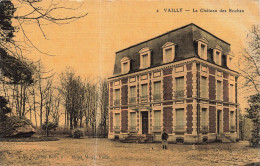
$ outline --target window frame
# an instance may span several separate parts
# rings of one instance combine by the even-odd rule
[[[163,50],[163,63],[169,63],[173,61],[174,61],[175,57],[175,46],[177,45],[171,42],[168,42],[166,43],[162,46]],[[170,48],[172,52],[171,53],[170,61],[166,61],[167,59],[166,54],[166,50],[169,50]]]
[[[120,62],[121,62],[121,74],[125,74],[129,73],[130,69],[130,58],[126,57],[122,58]],[[127,64],[126,67],[125,71],[124,69],[124,64]]]
[[[207,56],[208,44],[208,40],[206,38],[202,38],[195,41],[197,41],[198,49],[197,47],[198,52],[196,53],[200,56],[199,57],[205,60],[207,60]],[[202,54],[201,47],[202,45],[205,46],[204,54],[202,56],[201,52]]]
[[[183,76],[178,76],[180,77],[175,77],[175,96],[174,94],[175,98],[179,99],[177,98],[184,98],[185,96],[185,77]],[[178,85],[179,85],[177,82],[178,79],[183,79],[183,83],[180,85],[183,85],[182,89],[178,89]]]
[[[129,93],[128,97],[129,99],[129,103],[136,103],[137,95],[137,86],[135,85],[131,86],[129,86]],[[132,96],[132,90],[130,89],[134,88],[134,92],[135,96]],[[132,98],[135,98],[135,102],[132,102]]]
[[[229,102],[235,103],[234,102],[234,97],[235,99],[234,92],[234,84],[229,84]],[[231,99],[232,99],[232,100],[231,101]]]
[[[160,99],[161,101],[162,91],[162,81],[160,80],[158,81],[154,81],[153,84],[153,96],[152,94],[153,98],[153,101],[157,100],[155,99],[154,98],[155,95],[160,95]],[[159,91],[155,89],[155,84],[158,84],[156,83],[160,83],[160,87],[159,85],[160,88]],[[155,92],[159,92],[160,93],[155,93]]]
[[[114,122],[115,125],[114,126],[115,130],[120,130],[121,124],[121,114],[120,113],[116,113],[114,114],[115,118],[114,117],[115,121],[114,120],[115,124]],[[118,120],[117,119],[118,116]],[[117,123],[118,122],[118,125]]]
[[[160,110],[154,110],[153,115],[154,115],[153,126],[153,130],[156,131],[160,131],[162,126],[162,111]],[[155,114],[156,116],[156,112],[158,112],[159,116],[160,117],[156,118]],[[158,119],[158,121],[154,120],[156,119]],[[156,124],[157,123],[159,124]]]
[[[144,47],[146,48],[142,48],[139,52],[140,56],[140,69],[142,69],[149,68],[151,65],[151,49],[148,48],[150,47]],[[145,55],[147,55],[147,66],[144,66],[143,57]]]
[[[216,100],[222,101],[223,99],[223,81],[217,80],[216,83]],[[220,94],[218,94],[218,82],[220,82]]]
[[[178,108],[176,109],[175,110],[175,130],[179,131],[177,130],[183,130],[184,132],[185,128],[185,109],[183,108]],[[178,111],[182,111],[183,112],[182,115],[182,119],[181,119],[177,117],[177,113]],[[182,125],[179,125],[180,124]]]
[[[121,101],[121,89],[119,88],[115,89],[114,90],[114,101],[113,99],[114,103],[115,106],[116,99],[117,100],[119,100],[119,104],[117,105],[120,105]],[[117,97],[116,92],[119,91],[119,98],[117,99]]]
[[[216,64],[222,66],[223,65],[222,62],[222,52],[223,52],[222,48],[218,45],[213,49],[213,59],[215,63]],[[218,62],[217,64],[217,56],[216,58],[217,54],[218,53],[219,53]]]

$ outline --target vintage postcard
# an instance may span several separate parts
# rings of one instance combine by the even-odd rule
[[[260,133],[259,123],[260,83],[259,49],[260,37],[260,0],[221,0],[217,1],[205,0],[78,0],[0,0],[0,165],[249,165],[260,165],[259,151]]]

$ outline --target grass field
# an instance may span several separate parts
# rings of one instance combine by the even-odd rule
[[[23,166],[30,165],[108,165],[183,165],[187,166],[192,165],[243,165],[260,162],[260,153],[259,149],[248,148],[248,142],[230,143],[217,143],[202,145],[195,145],[195,150],[192,150],[192,145],[170,144],[168,149],[164,151],[161,147],[161,144],[157,143],[141,144],[131,143],[122,143],[105,139],[85,138],[81,139],[61,138],[57,141],[27,142],[8,142],[4,141],[0,142],[0,165],[21,165]]]

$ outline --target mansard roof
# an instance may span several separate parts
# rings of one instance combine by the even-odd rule
[[[121,59],[127,56],[131,59],[130,73],[136,72],[141,70],[140,67],[140,51],[142,52],[148,49],[151,53],[151,64],[150,68],[162,65],[163,63],[163,46],[171,43],[175,43],[175,57],[174,62],[194,57],[199,57],[197,53],[197,41],[199,40],[207,44],[208,48],[208,61],[214,64],[213,57],[213,48],[222,48],[222,52],[223,56],[228,55],[230,51],[230,44],[219,38],[207,31],[192,23],[174,30],[168,32],[153,38],[137,44],[116,52],[115,62],[114,69],[114,75],[118,75],[121,74],[121,62],[120,64]],[[222,67],[226,67],[225,65]]]

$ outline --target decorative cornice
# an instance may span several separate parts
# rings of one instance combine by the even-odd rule
[[[139,52],[140,54],[151,51],[152,50],[148,47],[146,47],[142,48]]]
[[[175,44],[171,42],[167,42],[161,47],[164,48],[176,45],[177,44]]]
[[[208,44],[209,43],[207,39],[204,37],[196,40],[197,42],[200,41],[206,44]]]
[[[132,73],[123,75],[119,75],[112,77],[108,78],[110,81],[119,80],[123,78],[129,77],[132,76],[136,76],[146,74],[163,69],[169,68],[172,67],[179,67],[184,65],[187,64],[194,62],[200,64],[204,64],[204,65],[216,68],[221,71],[223,72],[227,72],[232,74],[238,77],[239,73],[235,71],[221,67],[221,66],[214,64],[203,59],[195,57],[193,57],[181,61],[173,62],[152,68],[151,68],[144,70],[139,71]]]

